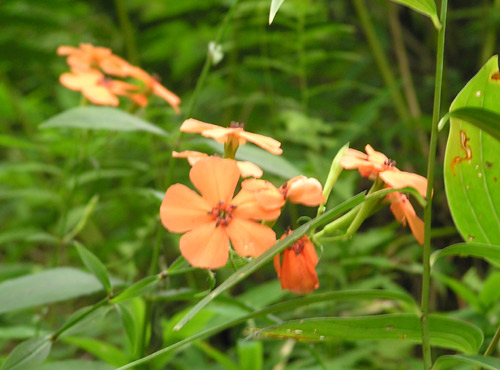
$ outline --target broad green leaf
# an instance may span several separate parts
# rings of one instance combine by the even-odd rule
[[[485,281],[480,292],[479,299],[484,308],[487,310],[495,306],[500,300],[500,289],[497,288],[500,286],[500,272],[496,271],[492,271]]]
[[[441,24],[437,12],[436,5],[434,0],[391,0],[397,3],[402,4],[413,9],[414,10],[423,14],[430,17],[436,28],[439,29],[441,28]]]
[[[439,259],[445,256],[452,256],[469,257],[469,256],[482,258],[495,265],[500,267],[500,245],[494,245],[472,242],[468,243],[462,243],[453,245],[434,252],[431,256],[431,263],[433,264]]]
[[[43,362],[49,355],[52,343],[48,337],[43,338],[33,338],[19,344],[9,355],[3,364],[0,370],[23,370],[21,369],[30,370],[35,366]]]
[[[0,339],[28,339],[41,334],[43,335],[48,334],[44,331],[42,332],[37,328],[33,326],[4,326],[0,328]]]
[[[405,293],[397,291],[377,290],[351,290],[347,291],[336,291],[320,294],[315,294],[278,303],[256,311],[228,322],[223,323],[203,331],[197,330],[190,336],[140,359],[132,362],[122,367],[118,370],[133,368],[141,364],[146,363],[159,356],[170,353],[196,340],[207,338],[221,331],[245,322],[250,319],[257,317],[287,310],[292,310],[304,306],[308,306],[315,303],[348,300],[387,299],[409,304],[414,307],[416,312],[418,312],[418,308],[412,297]],[[194,320],[180,330],[186,330]],[[204,309],[201,313],[207,313]]]
[[[129,356],[119,349],[113,345],[103,341],[97,340],[92,338],[80,337],[69,337],[69,336],[62,339],[64,342],[72,344],[92,354],[96,357],[116,367],[121,366],[125,364],[129,361]]]
[[[100,362],[95,361],[73,360],[67,360],[65,361],[61,361],[49,362],[31,369],[32,370],[113,370],[114,368],[107,364]]]
[[[149,276],[142,279],[127,288],[121,293],[110,301],[112,303],[116,303],[124,301],[144,294],[153,289],[160,280],[160,275],[152,275],[154,276]]]
[[[185,324],[198,312],[220,294],[230,288],[273,259],[275,255],[283,250],[289,245],[295,242],[310,230],[329,222],[338,215],[362,203],[365,198],[364,194],[362,193],[344,202],[320,216],[312,220],[298,228],[284,239],[278,242],[260,256],[249,263],[234,273],[222,283],[213,291],[194,306],[190,312],[176,325],[175,330],[179,330]]]
[[[168,136],[168,133],[156,126],[143,120],[138,117],[115,108],[105,107],[77,107],[63,112],[43,122],[39,127],[42,128],[67,128],[65,127],[98,130],[125,131],[143,131],[162,136]]]
[[[102,284],[92,275],[74,268],[64,267],[60,267],[40,272],[5,281],[0,284],[0,313],[2,313],[70,299],[89,294],[95,293],[102,290]]]
[[[91,252],[85,248],[81,243],[75,242],[74,244],[81,259],[84,264],[94,275],[101,283],[109,295],[111,291],[111,285],[109,277],[106,269],[102,262]]]
[[[436,370],[453,369],[459,364],[465,364],[474,365],[474,368],[481,368],[487,370],[500,370],[500,359],[497,358],[487,357],[476,355],[459,355],[445,355],[438,358],[433,367],[432,370]]]
[[[451,126],[447,144],[444,165],[445,188],[450,209],[456,226],[462,236],[466,241],[500,245],[500,155],[500,142],[484,131],[472,124],[461,119],[452,117],[450,121]],[[490,59],[462,90],[455,99],[449,110],[454,111],[460,108],[469,108],[474,107],[500,113],[500,75],[498,69],[498,56]]]
[[[269,25],[271,25],[280,7],[281,7],[285,0],[272,0],[271,3],[269,18]]]
[[[312,318],[286,322],[257,331],[254,336],[262,338],[294,339],[300,341],[318,342],[336,340],[349,340],[353,341],[364,340],[397,340],[421,343],[422,337],[420,318],[413,314],[389,314],[376,316],[358,317]],[[431,316],[429,317],[430,339],[432,345],[468,353],[476,353],[483,341],[483,335],[480,329],[471,324],[458,320],[440,316]]]

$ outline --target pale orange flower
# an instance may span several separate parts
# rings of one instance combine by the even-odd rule
[[[108,79],[100,72],[96,70],[90,70],[86,71],[75,71],[72,73],[65,73],[59,77],[62,85],[72,90],[79,91],[90,101],[95,104],[116,106],[120,103],[116,95],[121,95],[130,96],[135,95],[131,92],[138,89],[136,86],[121,81]]]
[[[424,223],[416,214],[413,207],[410,202],[407,196],[398,192],[393,192],[395,193],[391,193],[387,196],[391,204],[390,208],[397,221],[401,223],[404,227],[408,223],[413,234],[418,243],[422,245],[424,244]]]
[[[228,259],[229,247],[229,239],[236,252],[242,256],[258,257],[276,242],[276,236],[272,229],[253,220],[274,220],[280,215],[280,210],[269,211],[261,208],[253,196],[247,192],[241,192],[232,197],[241,174],[235,161],[230,159],[224,159],[213,156],[197,161],[190,170],[190,180],[201,195],[181,184],[174,184],[168,188],[160,209],[160,215],[162,223],[169,231],[177,233],[185,233],[180,239],[180,249],[182,254],[190,264],[196,267],[213,269],[223,267]]]
[[[269,210],[280,208],[285,205],[286,199],[291,202],[308,206],[317,206],[324,202],[325,200],[320,182],[316,179],[303,176],[297,176],[285,182],[279,189],[269,182],[265,180],[250,179],[242,182],[242,189],[253,194],[262,207]]]
[[[389,187],[394,188],[414,187],[422,196],[426,197],[427,180],[425,177],[412,173],[401,171],[395,167],[395,163],[382,153],[375,151],[370,145],[366,145],[365,149],[367,154],[361,152],[357,150],[349,148],[346,152],[340,163],[343,168],[348,169],[357,169],[362,176],[374,180],[379,176]]]
[[[274,266],[280,280],[282,289],[298,294],[306,294],[319,288],[319,281],[315,269],[318,262],[318,257],[314,246],[307,236],[304,236],[283,251],[283,259],[281,263],[279,254],[274,257]],[[285,238],[291,231],[282,235],[281,240]]]
[[[150,75],[139,67],[134,67],[127,71],[129,77],[135,78],[143,82],[150,91],[155,95],[161,98],[171,105],[176,112],[180,113],[179,105],[181,100],[178,96],[166,88],[158,82],[157,78]]]
[[[62,46],[58,47],[57,52],[58,55],[67,56],[67,63],[73,70],[84,71],[100,68],[103,60],[113,55],[110,49],[102,47],[95,47],[90,44],[81,43],[79,48],[68,46]]]
[[[190,118],[190,119],[184,121],[180,128],[181,132],[194,133],[198,133],[203,136],[211,138],[220,143],[225,143],[233,141],[236,141],[238,145],[242,145],[249,141],[273,154],[278,155],[282,154],[281,144],[280,142],[270,137],[248,132],[243,129],[243,125],[238,124],[233,122],[229,128],[218,126],[213,124],[207,123]]]
[[[237,161],[237,163],[240,173],[243,178],[250,177],[261,178],[264,172],[256,165],[250,162],[246,161]],[[191,166],[195,164],[199,160],[203,158],[207,158],[209,155],[205,153],[194,151],[187,151],[179,152],[173,151],[171,155],[175,158],[186,158]]]

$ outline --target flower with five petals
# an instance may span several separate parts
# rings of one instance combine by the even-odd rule
[[[190,171],[190,180],[201,195],[181,184],[175,184],[169,187],[163,200],[160,210],[161,221],[167,230],[176,233],[185,233],[180,239],[180,249],[182,254],[191,265],[196,267],[213,269],[223,267],[227,262],[229,251],[229,240],[237,253],[243,256],[257,257],[274,244],[276,240],[275,234],[272,229],[257,222],[254,220],[274,220],[279,216],[280,210],[269,211],[262,208],[251,194],[242,191],[233,197],[240,176],[240,172],[235,160],[210,157],[200,160],[194,164]]]

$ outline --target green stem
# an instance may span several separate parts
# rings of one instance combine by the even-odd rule
[[[359,228],[365,220],[367,218],[371,215],[373,210],[377,204],[381,200],[376,197],[371,199],[367,199],[361,206],[359,210],[356,214],[354,218],[346,232],[345,237],[351,237]],[[367,196],[383,188],[383,181],[378,177],[368,192]]]
[[[429,149],[427,177],[428,182],[426,191],[427,203],[424,212],[425,231],[423,251],[423,269],[422,292],[421,308],[422,314],[421,318],[422,336],[422,343],[424,362],[424,369],[431,370],[432,364],[428,318],[429,312],[430,278],[431,231],[432,209],[432,195],[434,183],[435,162],[438,137],[438,124],[441,107],[442,83],[443,76],[444,56],[445,36],[448,0],[442,0],[441,5],[441,12],[440,19],[442,26],[438,33],[434,100],[433,113],[430,144]]]
[[[500,325],[499,325],[493,337],[484,354],[485,357],[492,355],[497,346],[500,339]]]
[[[308,94],[307,71],[305,52],[304,38],[305,26],[305,10],[301,8],[298,15],[297,26],[298,41],[297,44],[297,53],[300,69],[299,75],[300,85],[301,101],[304,112],[307,112],[309,103],[308,105],[309,98]]]
[[[135,41],[134,36],[133,28],[127,13],[124,0],[114,0],[116,11],[124,41],[126,48],[127,58],[130,63],[138,65],[139,59]]]
[[[193,94],[189,103],[186,115],[187,118],[191,118],[195,107],[196,102],[212,65],[212,57],[209,51],[207,54],[201,73],[194,90]],[[239,0],[234,0],[219,28],[214,41],[217,46],[220,43],[226,29],[231,19],[233,18],[236,6]],[[172,157],[170,157],[168,167],[166,179],[166,187],[170,185],[172,180],[175,161]],[[173,152],[177,150],[181,142],[182,136],[182,132],[179,131],[173,142],[172,148]]]
[[[396,84],[396,80],[392,71],[392,68],[385,54],[382,46],[376,35],[375,29],[371,21],[367,10],[367,6],[365,0],[354,0],[353,2],[357,12],[362,27],[374,57],[377,66],[387,87],[389,88],[397,113],[402,121],[406,121],[409,116],[406,104],[398,86]]]
[[[357,206],[351,210],[347,213],[333,221],[327,225],[320,231],[314,234],[314,239],[320,238],[324,238],[334,232],[351,224],[354,219],[362,206]],[[341,236],[344,237],[344,235]]]

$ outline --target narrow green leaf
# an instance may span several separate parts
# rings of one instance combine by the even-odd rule
[[[347,143],[339,150],[333,159],[330,168],[328,175],[323,188],[323,195],[325,199],[325,202],[319,206],[318,210],[318,214],[323,213],[322,209],[327,202],[330,194],[340,174],[343,170],[343,168],[340,164],[341,159],[343,158],[345,153],[349,147],[349,143]]]
[[[413,298],[406,293],[397,291],[377,290],[352,290],[348,291],[337,291],[320,294],[313,294],[305,297],[297,298],[275,304],[228,322],[226,322],[203,331],[197,331],[197,333],[142,358],[132,362],[117,370],[129,369],[148,362],[157,357],[174,351],[196,340],[209,337],[221,331],[245,322],[250,319],[260,316],[274,313],[322,302],[328,302],[340,300],[355,300],[378,299],[388,299],[411,304],[410,305],[417,313],[419,310]]]
[[[131,286],[127,288],[121,293],[110,301],[112,304],[124,301],[135,297],[140,296],[153,289],[160,280],[160,275],[152,275],[154,276],[149,276],[142,279],[135,283]]]
[[[291,321],[275,325],[258,331],[252,336],[260,338],[294,339],[300,341],[316,342],[336,340],[399,340],[417,343],[421,343],[422,337],[420,319],[416,314],[388,314],[367,317],[315,318]],[[431,345],[451,349],[467,353],[476,353],[483,341],[483,335],[480,329],[471,324],[455,319],[439,316],[430,316],[429,320]]]
[[[500,359],[497,358],[487,357],[476,355],[459,355],[445,355],[438,358],[433,367],[432,370],[442,370],[452,368],[454,369],[456,365],[461,364],[468,364],[480,368],[487,370],[500,370]]]
[[[92,354],[96,357],[116,367],[121,366],[125,364],[129,361],[129,356],[122,351],[116,347],[106,342],[98,340],[92,338],[80,337],[69,337],[69,336],[62,339],[64,342],[72,344]]]
[[[391,0],[393,1],[411,8],[412,9],[425,15],[430,17],[436,29],[441,29],[441,24],[439,20],[439,17],[437,13],[436,5],[434,0]]]
[[[137,331],[137,326],[134,318],[127,307],[123,304],[116,304],[116,308],[121,318],[122,324],[125,330],[128,339],[132,349],[132,352],[135,353],[137,346],[137,338],[138,340]]]
[[[279,9],[282,5],[284,2],[284,0],[272,0],[271,3],[269,18],[269,25],[271,25]]]
[[[36,367],[30,370],[112,370],[115,368],[105,363],[95,361],[75,360],[66,360],[64,361],[58,361],[46,363],[42,365]]]
[[[222,352],[213,347],[205,342],[200,341],[194,343],[196,347],[210,357],[215,361],[222,367],[228,370],[243,370],[237,366],[231,359]]]
[[[457,228],[465,241],[500,245],[500,187],[500,141],[495,138],[469,121],[471,118],[476,124],[482,120],[477,116],[486,117],[482,127],[490,127],[489,131],[492,132],[496,115],[500,114],[500,75],[498,67],[498,56],[491,58],[460,92],[450,106],[450,112],[462,112],[458,109],[467,108],[468,118],[464,119],[451,115],[450,130],[446,150],[444,164],[444,172],[445,188],[450,210]],[[483,109],[492,113],[479,112]]]
[[[462,243],[453,245],[434,252],[431,256],[431,264],[433,264],[439,259],[446,256],[452,256],[469,257],[469,256],[482,258],[495,265],[500,267],[500,246],[480,243],[471,242],[469,243]]]
[[[470,107],[466,107],[462,108],[459,108],[449,112],[440,120],[440,129],[442,129],[447,120],[454,118],[465,121],[473,125],[487,133],[496,139],[500,141],[500,114],[486,109]]]
[[[249,263],[237,271],[222,283],[212,292],[195,305],[191,311],[175,326],[174,330],[179,330],[184,325],[198,312],[220,294],[230,288],[267,263],[272,260],[275,255],[283,250],[289,245],[296,241],[309,231],[310,228],[315,228],[329,222],[338,215],[360,204],[364,201],[364,193],[361,193],[337,206],[318,217],[301,226],[292,233],[269,249],[260,256]]]
[[[84,264],[96,277],[102,284],[108,294],[111,292],[111,285],[109,277],[106,269],[102,262],[91,252],[85,248],[81,243],[75,242],[74,244],[81,259]]]
[[[263,347],[262,342],[258,341],[243,341],[239,340],[237,344],[237,350],[239,362],[239,370],[261,370],[263,367]]]
[[[43,362],[49,355],[52,343],[48,337],[43,338],[33,338],[23,342],[14,348],[5,361],[0,369],[3,370],[20,370],[24,369],[29,370],[35,366]]]
[[[74,268],[61,267],[5,281],[0,284],[0,313],[12,311],[65,300],[102,291],[102,284],[92,275]]]
[[[135,116],[115,108],[107,107],[77,107],[63,112],[49,119],[41,124],[39,128],[67,128],[65,127],[97,130],[130,131],[143,131],[162,136],[168,136],[168,133],[158,127]]]
[[[82,215],[80,219],[73,229],[63,238],[66,243],[70,241],[77,235],[81,232],[87,223],[89,218],[93,212],[99,200],[99,197],[96,193],[89,201],[85,207]]]

